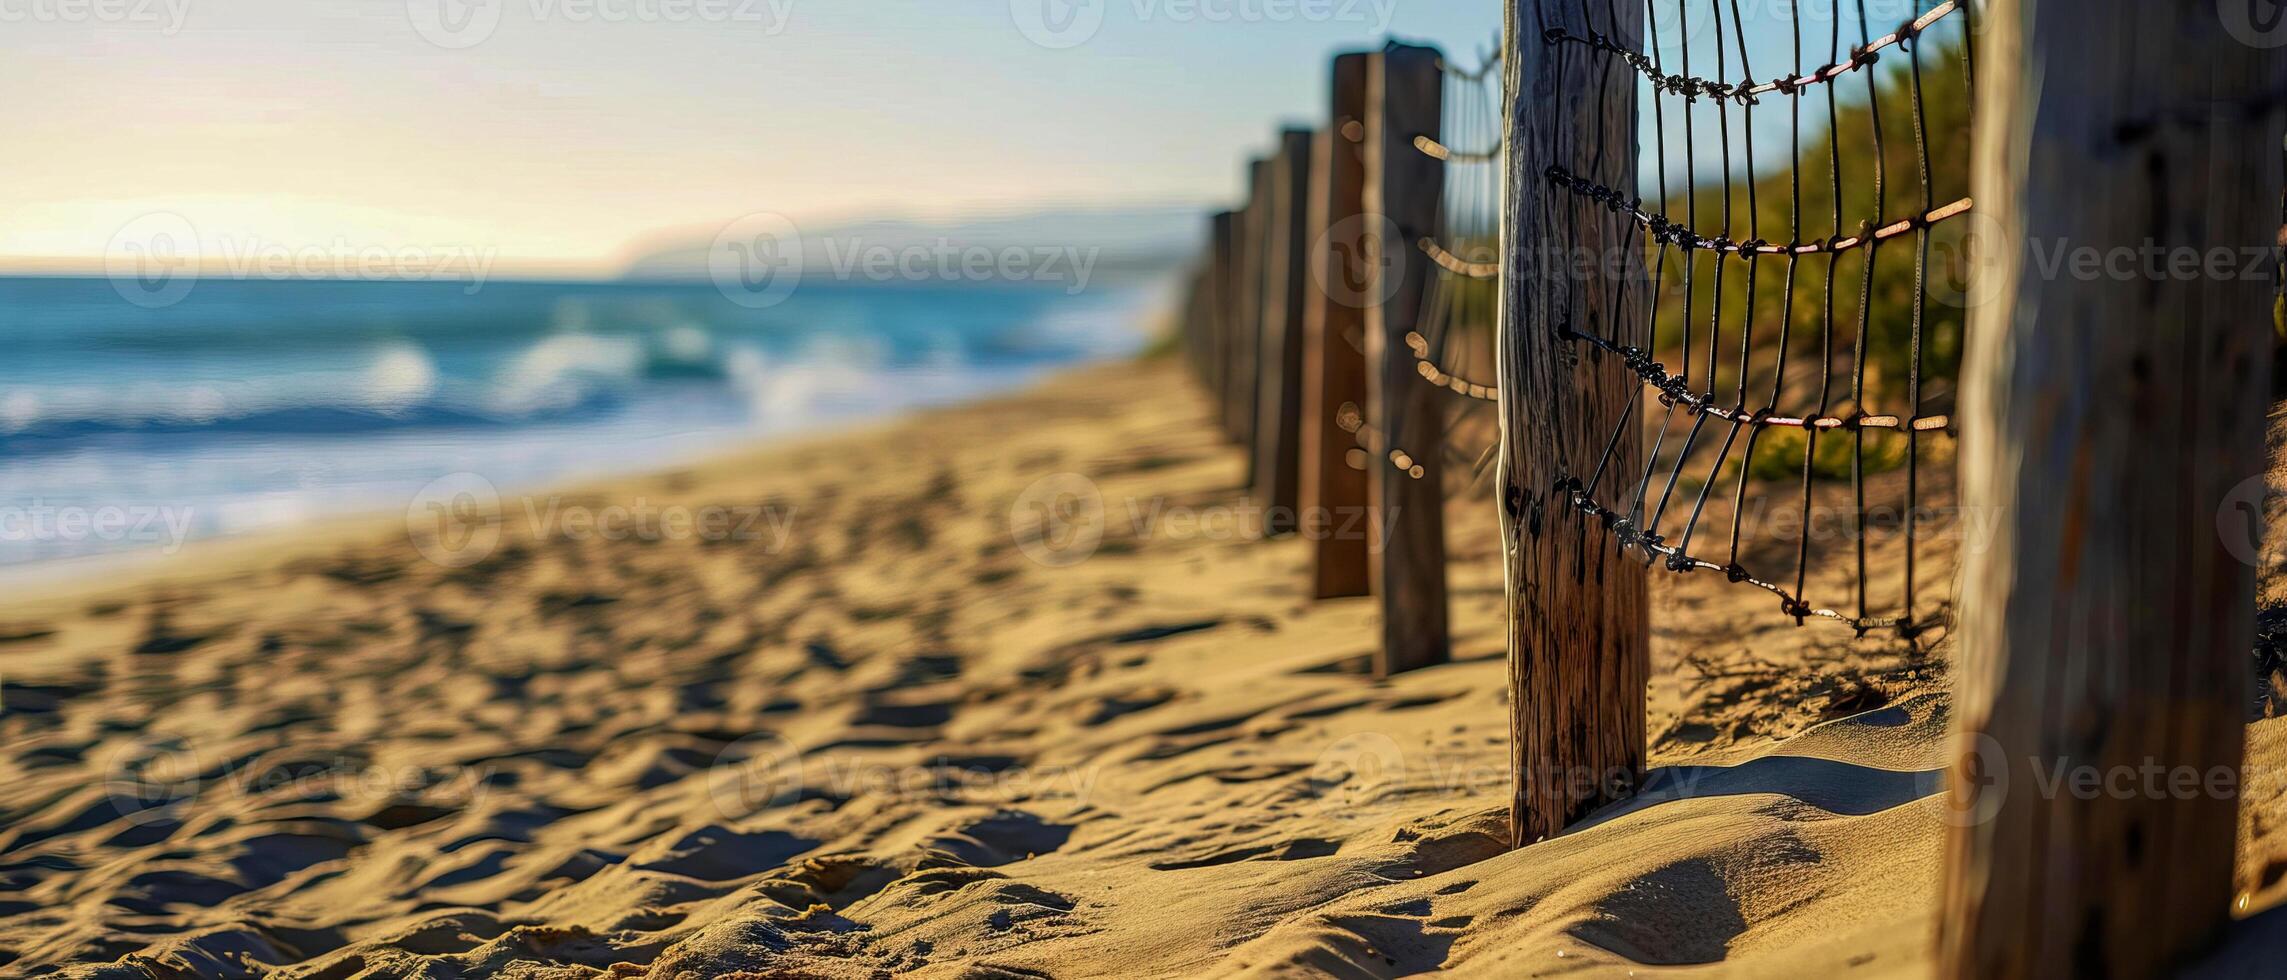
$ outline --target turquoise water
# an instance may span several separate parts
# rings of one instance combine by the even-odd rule
[[[462,283],[207,280],[174,305],[148,310],[124,301],[108,279],[0,277],[0,567],[178,547],[182,541],[291,525],[329,514],[398,510],[435,479],[470,472],[504,489],[657,468],[754,438],[800,432],[1007,389],[1065,365],[1131,353],[1143,343],[1138,324],[1155,288],[1111,285],[1072,296],[1061,284],[806,285],[782,304],[756,311],[729,302],[712,285],[510,282],[471,287]]]

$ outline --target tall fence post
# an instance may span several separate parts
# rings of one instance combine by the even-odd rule
[[[1991,533],[1964,543],[1954,755],[1939,934],[1941,974],[1960,978],[2169,975],[2230,919],[2238,781],[2249,695],[2270,344],[2268,285],[2216,267],[2213,255],[2247,256],[2276,233],[2263,208],[2278,184],[2276,103],[2287,79],[2287,58],[2234,38],[2228,5],[2140,0],[1994,0],[1978,38],[1973,193],[1981,230],[1963,373],[1962,503]],[[2118,255],[2140,257],[2095,277],[2043,272],[2042,255]]]
[[[1208,343],[1211,368],[1209,386],[1217,421],[1227,436],[1235,439],[1238,434],[1231,421],[1233,337],[1237,315],[1238,258],[1237,251],[1240,216],[1237,211],[1215,213],[1211,220],[1211,253],[1209,283],[1211,291],[1210,337]]]
[[[1267,237],[1267,220],[1269,160],[1259,160],[1249,164],[1249,198],[1235,220],[1233,320],[1230,341],[1230,371],[1226,378],[1228,425],[1245,454],[1246,471],[1241,481],[1242,488],[1253,485],[1255,430],[1259,406],[1257,362],[1262,326],[1264,247]]]
[[[1253,487],[1257,504],[1264,509],[1264,534],[1281,535],[1296,531],[1300,453],[1303,306],[1307,276],[1305,264],[1309,251],[1307,194],[1311,183],[1313,133],[1306,130],[1283,131],[1271,163],[1269,183],[1263,332],[1258,366],[1260,399]]]
[[[1194,330],[1198,379],[1204,391],[1211,393],[1216,391],[1218,367],[1215,362],[1215,354],[1218,350],[1218,309],[1216,305],[1217,278],[1220,274],[1214,263],[1214,226],[1211,220],[1206,225],[1206,245],[1202,250],[1199,267],[1195,280],[1193,303],[1195,325]]]
[[[1311,593],[1314,599],[1370,595],[1368,533],[1356,518],[1371,514],[1368,484],[1370,470],[1351,464],[1357,438],[1338,424],[1345,404],[1362,410],[1368,401],[1365,344],[1365,310],[1373,281],[1373,266],[1368,254],[1368,223],[1363,219],[1365,118],[1370,54],[1341,54],[1334,60],[1328,128],[1316,140],[1309,205],[1309,279],[1305,295],[1300,487],[1297,500],[1312,551]]]
[[[1643,5],[1603,5],[1607,15],[1589,23],[1589,6],[1562,0],[1513,0],[1505,30],[1506,140],[1502,292],[1497,361],[1501,434],[1498,477],[1506,577],[1512,726],[1512,846],[1521,847],[1554,835],[1602,804],[1632,793],[1645,768],[1649,630],[1648,582],[1644,562],[1618,552],[1603,529],[1575,505],[1569,480],[1585,480],[1611,446],[1610,472],[1630,472],[1642,465],[1641,439],[1615,436],[1640,388],[1618,358],[1582,352],[1567,331],[1590,328],[1609,337],[1646,315],[1648,280],[1635,276],[1578,278],[1576,268],[1640,270],[1640,241],[1627,222],[1551,183],[1547,172],[1557,165],[1611,188],[1637,187],[1637,75],[1594,57],[1554,51],[1542,32],[1560,27],[1577,36],[1602,35],[1630,51],[1642,46]],[[1558,255],[1595,261],[1554,261]]]
[[[1407,338],[1421,318],[1426,287],[1434,273],[1418,242],[1435,234],[1444,177],[1443,163],[1418,149],[1415,138],[1441,136],[1444,80],[1440,54],[1432,48],[1393,44],[1374,58],[1369,72],[1364,209],[1384,230],[1377,241],[1379,274],[1396,278],[1377,288],[1366,310],[1365,334],[1369,397],[1366,420],[1378,434],[1378,458],[1368,460],[1374,535],[1370,552],[1373,585],[1383,608],[1383,640],[1375,665],[1380,677],[1447,661],[1449,649],[1442,486],[1443,393],[1421,380]]]

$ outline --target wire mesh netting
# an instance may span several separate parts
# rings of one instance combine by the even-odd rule
[[[1616,153],[1644,143],[1641,188],[1609,187],[1552,167],[1545,225],[1564,238],[1589,221],[1630,225],[1643,246],[1620,258],[1618,276],[1566,276],[1566,290],[1617,288],[1624,277],[1649,279],[1650,311],[1641,321],[1603,327],[1566,323],[1567,338],[1628,365],[1644,391],[1609,437],[1602,460],[1564,460],[1574,504],[1602,521],[1620,546],[1674,572],[1713,572],[1775,594],[1785,615],[1916,636],[1947,621],[1951,603],[1924,572],[1925,553],[1962,526],[1950,475],[1952,404],[1968,295],[1965,260],[1971,36],[1968,8],[1955,2],[1870,4],[1863,0],[1742,7],[1738,0],[1650,0],[1637,44],[1612,0],[1580,1],[1587,34],[1545,28],[1536,33],[1549,58],[1586,58],[1595,73],[1633,73],[1639,86],[1641,131],[1595,134]],[[1613,472],[1614,449],[1626,438],[1647,439],[1641,470]],[[1557,93],[1557,99],[1600,98],[1600,93]]]
[[[1418,249],[1427,257],[1430,277],[1416,329],[1404,338],[1419,378],[1450,396],[1431,400],[1439,417],[1439,444],[1434,452],[1402,445],[1368,448],[1413,478],[1438,480],[1447,497],[1486,492],[1499,440],[1494,379],[1501,246],[1499,216],[1503,179],[1504,97],[1498,47],[1480,53],[1473,67],[1445,61],[1439,136],[1416,136],[1412,149],[1443,163],[1445,174],[1434,232],[1400,246]],[[1409,407],[1414,399],[1396,399],[1392,409]]]

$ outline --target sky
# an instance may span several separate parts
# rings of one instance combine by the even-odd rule
[[[120,229],[151,213],[182,215],[210,244],[218,237],[269,247],[487,249],[505,271],[606,275],[646,249],[760,210],[807,223],[890,217],[926,220],[1071,208],[1228,202],[1239,194],[1244,157],[1268,146],[1278,123],[1322,118],[1330,55],[1396,34],[1439,44],[1471,65],[1499,32],[1502,0],[1081,0],[779,0],[0,0],[0,89],[18,97],[0,100],[0,271],[61,271],[99,262]]]

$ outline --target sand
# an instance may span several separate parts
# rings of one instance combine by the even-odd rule
[[[151,573],[8,599],[0,623],[0,975],[124,978],[1396,976],[1444,968],[1475,976],[1919,976],[1925,973],[1945,813],[1937,795],[1948,712],[1943,635],[1915,649],[1822,623],[1796,629],[1765,596],[1706,575],[1655,579],[1654,779],[1645,794],[1552,841],[1504,854],[1507,734],[1497,534],[1489,504],[1461,499],[1451,509],[1456,662],[1378,683],[1365,673],[1375,614],[1370,600],[1308,601],[1304,541],[1254,541],[1219,519],[1238,505],[1239,455],[1208,432],[1205,406],[1170,361],[1095,368],[1013,397],[503,506],[500,536],[454,553],[394,516],[261,542],[202,546]],[[2287,895],[2287,788],[2256,777],[2242,837],[2249,910]],[[580,534],[562,515],[611,506],[755,516],[747,534]],[[1101,492],[1102,540],[1054,535],[1038,561],[1010,529],[1077,474]],[[2250,727],[2251,771],[2280,771],[2287,731],[2269,720]]]

